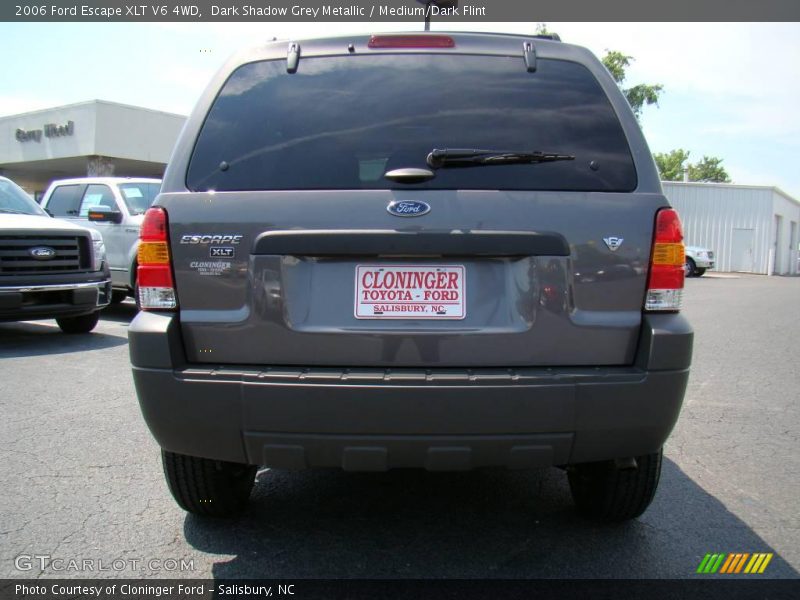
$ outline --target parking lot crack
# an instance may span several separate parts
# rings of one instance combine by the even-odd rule
[[[6,530],[0,531],[0,535],[8,535],[19,532],[27,528],[30,523],[30,521],[24,521],[22,525],[15,529]]]

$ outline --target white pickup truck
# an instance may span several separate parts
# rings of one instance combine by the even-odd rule
[[[700,277],[709,269],[713,269],[715,265],[715,256],[713,251],[709,249],[697,246],[691,246],[687,245],[685,248],[685,269],[687,277]]]
[[[118,177],[83,177],[53,181],[43,197],[42,207],[53,216],[96,230],[102,235],[107,250],[113,288],[111,302],[120,302],[133,293],[136,283],[136,261],[139,233],[144,213],[160,190],[161,181],[157,179]]]
[[[55,318],[60,328],[67,333],[86,333],[92,330],[98,321],[99,311],[110,302],[111,284],[103,239],[97,231],[48,216],[26,193],[9,179],[0,176],[0,321],[14,321]]]

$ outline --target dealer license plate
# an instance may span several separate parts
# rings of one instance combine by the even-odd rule
[[[466,313],[465,294],[465,268],[461,265],[357,265],[355,273],[355,317],[359,319],[463,319]]]

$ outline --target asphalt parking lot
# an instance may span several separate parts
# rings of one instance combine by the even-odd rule
[[[186,515],[174,504],[163,481],[158,449],[141,419],[128,367],[126,333],[136,309],[130,302],[108,309],[92,336],[62,336],[53,321],[0,324],[0,577],[164,577],[367,578],[690,577],[707,552],[775,552],[764,577],[797,578],[800,567],[800,372],[798,365],[800,278],[745,276],[733,278],[707,277],[687,281],[684,311],[697,329],[694,364],[683,412],[668,445],[660,489],[650,509],[638,520],[620,525],[600,525],[581,518],[573,511],[565,475],[556,469],[531,472],[484,471],[447,475],[416,472],[363,473],[261,471],[249,512],[232,521],[209,521]],[[64,561],[41,569],[36,554]],[[66,569],[71,559],[81,560],[80,570]]]

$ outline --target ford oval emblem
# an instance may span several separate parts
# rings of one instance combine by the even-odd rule
[[[53,248],[44,246],[34,247],[29,249],[30,256],[37,260],[50,260],[56,256],[56,252]]]
[[[431,206],[425,202],[413,200],[414,201],[403,200],[401,201],[392,201],[387,207],[387,211],[393,215],[403,217],[414,217],[424,215],[431,211]]]

